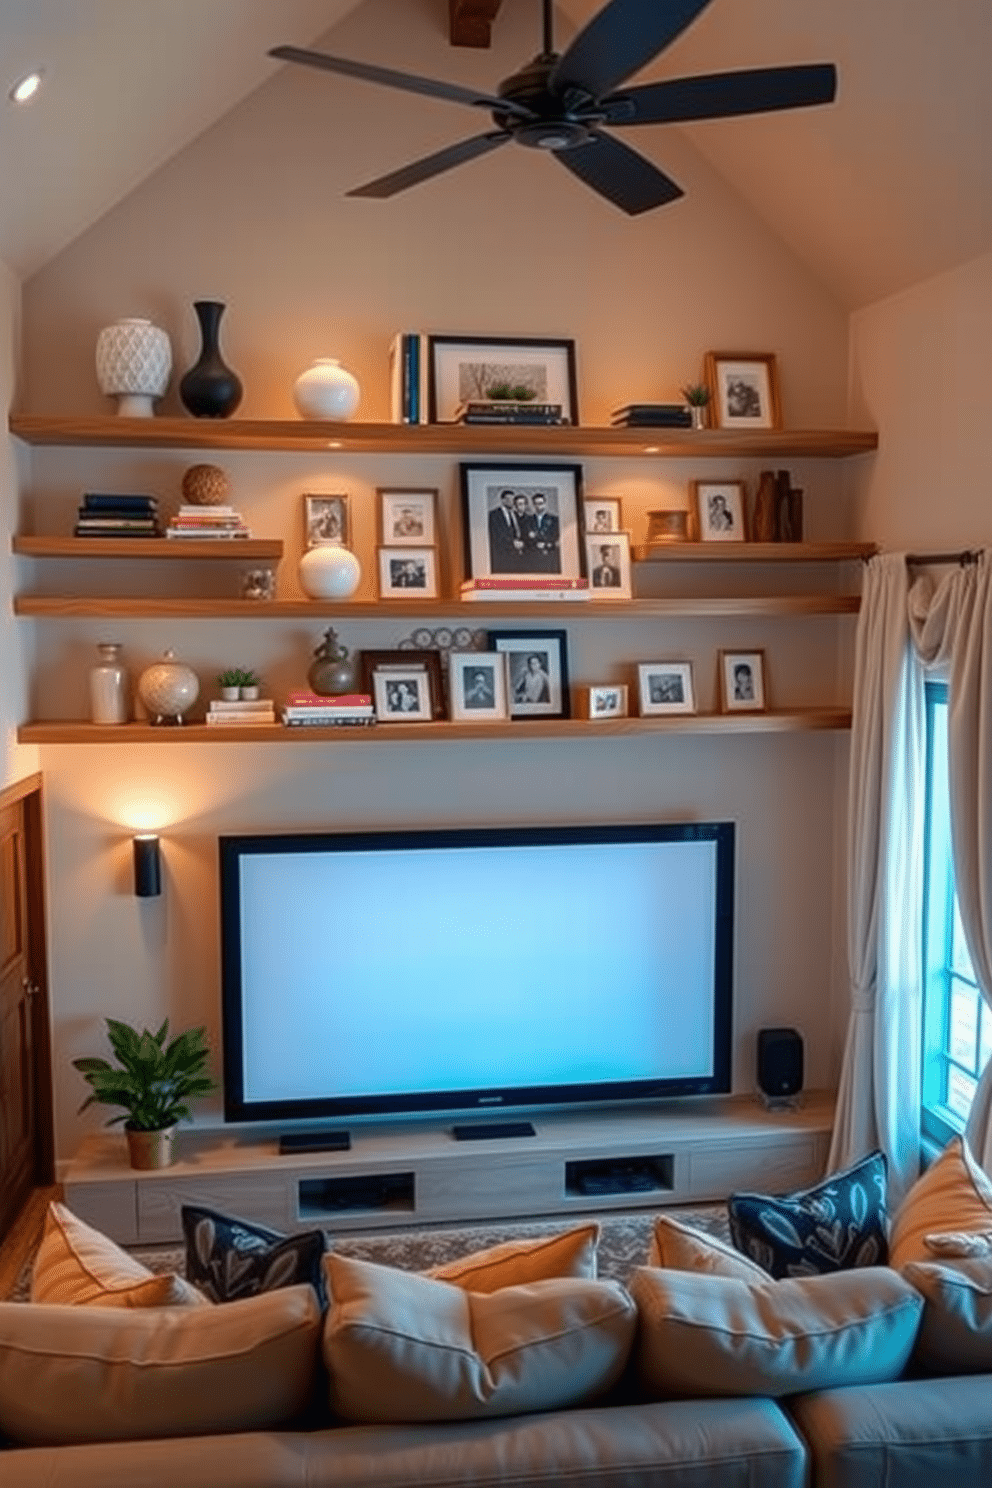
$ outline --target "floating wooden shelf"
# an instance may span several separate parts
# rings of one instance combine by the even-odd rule
[[[632,560],[639,563],[688,562],[782,563],[855,561],[870,558],[878,552],[877,544],[845,542],[795,543],[712,542],[663,542],[635,546],[632,550]]]
[[[508,454],[552,457],[601,455],[614,457],[654,455],[667,458],[842,458],[874,451],[879,443],[875,431],[839,430],[703,430],[639,429],[572,426],[534,427],[448,424],[412,425],[385,423],[325,423],[296,420],[222,420],[182,418],[125,419],[113,416],[58,416],[15,414],[9,418],[9,432],[30,445],[277,451],[325,451],[330,448],[355,453],[465,455],[493,459]]]
[[[19,555],[40,558],[129,558],[183,560],[187,559],[250,560],[281,560],[285,544],[279,539],[215,539],[115,538],[25,535],[12,538],[12,551]]]
[[[256,743],[272,744],[417,742],[429,744],[484,739],[511,740],[581,738],[589,739],[650,734],[753,734],[847,730],[851,725],[851,708],[833,707],[752,714],[703,714],[645,718],[635,717],[596,722],[580,719],[536,719],[485,724],[441,722],[414,724],[381,724],[371,727],[318,727],[288,728],[280,724],[220,726],[193,723],[171,728],[143,723],[111,726],[72,721],[34,722],[18,728],[18,742],[40,744],[149,744]]]

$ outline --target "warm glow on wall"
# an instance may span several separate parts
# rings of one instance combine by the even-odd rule
[[[183,814],[170,800],[152,793],[145,793],[124,799],[113,813],[120,823],[136,832],[154,832],[175,823]]]
[[[42,71],[38,69],[27,74],[18,81],[9,91],[9,99],[16,104],[25,104],[36,96],[42,82]]]

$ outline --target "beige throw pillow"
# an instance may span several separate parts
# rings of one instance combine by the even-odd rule
[[[772,1279],[764,1269],[722,1240],[694,1229],[666,1215],[658,1215],[655,1220],[648,1262],[650,1266],[736,1278],[754,1285],[772,1285]]]
[[[913,1360],[926,1372],[934,1375],[987,1372],[992,1370],[992,1261],[986,1259],[958,1260],[954,1265],[929,1262],[908,1262],[902,1274],[924,1297],[925,1303],[922,1321]]]
[[[363,1422],[425,1422],[490,1417],[561,1408],[583,1403],[607,1391],[621,1375],[635,1334],[636,1312],[631,1298],[618,1283],[578,1278],[546,1280],[486,1293],[469,1292],[454,1284],[330,1253],[323,1261],[331,1304],[324,1326],[323,1355],[330,1377],[330,1406],[342,1419]]]
[[[0,1433],[23,1445],[49,1445],[262,1430],[286,1423],[309,1403],[318,1353],[322,1315],[314,1290],[308,1283],[221,1306],[127,1309],[116,1307],[31,1306],[20,1303],[0,1303]]]
[[[636,1269],[630,1285],[640,1316],[637,1363],[641,1384],[658,1396],[779,1396],[846,1385],[860,1385],[898,1378],[910,1357],[923,1307],[923,1298],[901,1276],[885,1267],[872,1267],[752,1285],[735,1278],[647,1268]]]
[[[926,1236],[948,1232],[969,1233],[987,1232],[992,1226],[992,1183],[974,1158],[964,1138],[958,1135],[950,1141],[940,1156],[914,1184],[900,1205],[892,1222],[889,1245],[889,1265],[900,1270],[908,1261],[927,1261],[932,1255]]]
[[[557,1234],[510,1241],[432,1268],[423,1274],[435,1279],[448,1281],[464,1289],[478,1293],[490,1293],[504,1287],[522,1285],[541,1280],[565,1277],[595,1278],[600,1227],[594,1223]]]
[[[32,1268],[30,1300],[35,1303],[80,1306],[125,1307],[193,1306],[210,1305],[205,1297],[178,1274],[156,1275],[100,1232],[83,1222],[61,1203],[52,1202],[46,1214],[42,1237]]]

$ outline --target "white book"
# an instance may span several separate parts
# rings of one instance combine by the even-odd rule
[[[562,602],[588,602],[591,597],[587,589],[534,589],[518,588],[509,590],[499,589],[479,589],[463,588],[460,597],[463,602],[487,602],[531,603],[536,601],[557,603]]]

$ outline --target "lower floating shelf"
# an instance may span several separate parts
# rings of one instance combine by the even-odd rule
[[[108,726],[74,721],[33,722],[18,727],[18,742],[28,744],[143,744],[262,743],[266,744],[415,742],[436,743],[471,740],[594,738],[655,734],[736,734],[835,731],[851,729],[851,708],[825,708],[745,714],[699,714],[657,718],[632,717],[594,722],[584,719],[532,719],[483,724],[443,722],[411,724],[381,724],[371,727],[320,727],[290,728],[279,724],[216,726],[194,723],[170,727],[141,723]]]

